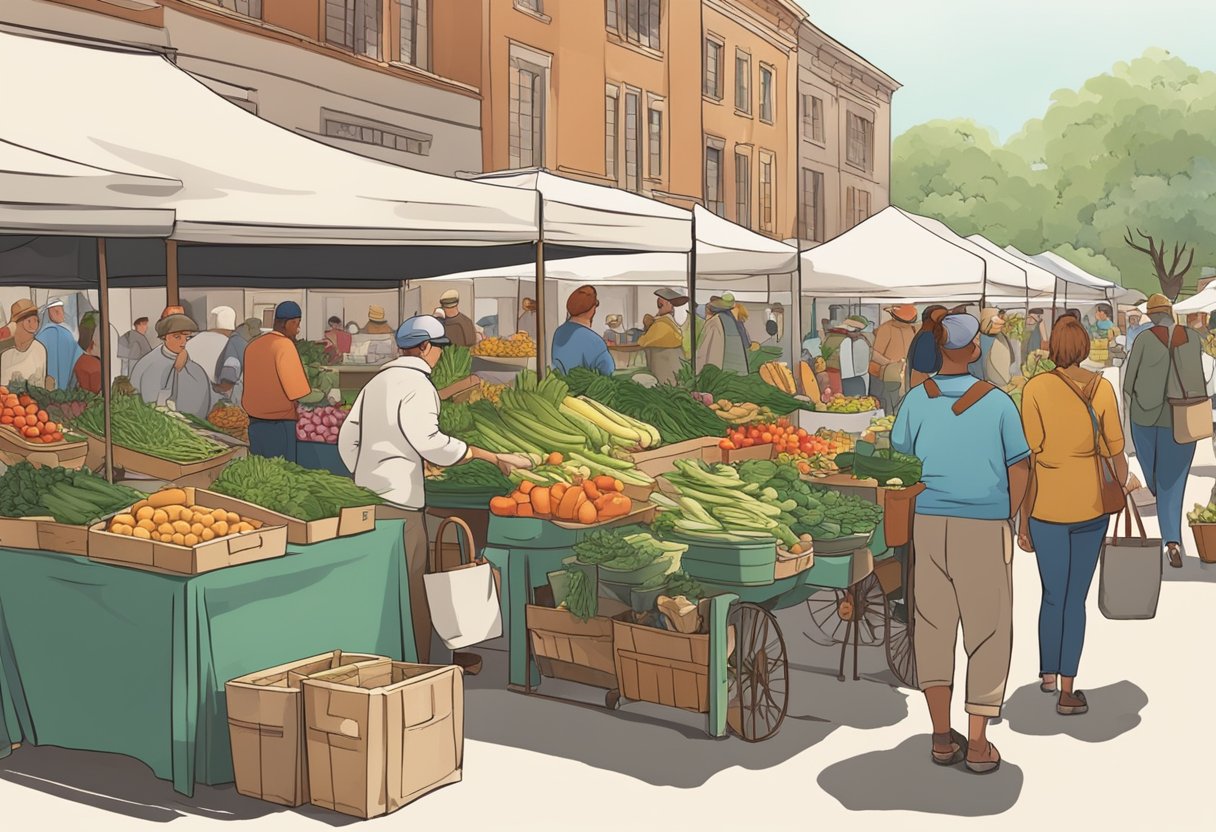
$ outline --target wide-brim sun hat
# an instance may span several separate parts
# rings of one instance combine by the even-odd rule
[[[197,324],[189,317],[183,314],[173,313],[159,320],[156,324],[156,332],[159,337],[163,339],[170,334],[182,332],[198,332]]]

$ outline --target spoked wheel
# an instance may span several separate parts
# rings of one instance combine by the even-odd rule
[[[911,688],[917,687],[913,633],[914,635],[914,614],[912,572],[909,559],[903,582],[902,603],[888,602],[888,634],[886,648],[888,666],[897,679],[905,686]]]
[[[777,734],[788,710],[788,658],[780,628],[774,616],[759,606],[739,602],[731,606],[727,627],[735,632],[735,647],[728,657],[728,691],[727,724],[731,731],[748,742],[760,742]]]
[[[812,625],[805,635],[818,645],[825,646],[838,645],[851,638],[849,631],[849,623],[855,620],[858,626],[858,646],[878,646],[886,640],[887,628],[887,601],[881,585],[876,575],[872,574],[847,590],[825,589],[816,593],[806,602]]]

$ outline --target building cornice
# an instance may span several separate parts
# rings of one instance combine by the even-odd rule
[[[705,5],[747,29],[773,46],[789,54],[793,54],[798,48],[798,27],[800,20],[789,11],[790,4],[783,0],[705,0]],[[749,5],[772,10],[781,21],[775,27],[774,22],[752,10]]]
[[[894,78],[805,19],[799,30],[799,52],[808,55],[811,61],[819,64],[829,71],[846,67],[849,77],[862,82],[867,91],[873,91],[881,98],[888,100],[902,85]]]

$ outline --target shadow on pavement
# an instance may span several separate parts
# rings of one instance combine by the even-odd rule
[[[642,703],[627,703],[612,713],[601,707],[582,707],[504,691],[506,655],[490,651],[482,652],[486,666],[479,678],[467,679],[466,738],[578,761],[593,767],[621,773],[654,785],[690,788],[701,786],[719,771],[738,766],[756,771],[778,766],[826,738],[839,727],[874,728],[895,725],[909,714],[906,694],[887,685],[864,680],[839,683],[833,674],[797,670],[791,655],[789,711],[776,736],[759,743],[747,743],[735,737],[716,739],[706,734],[706,716]],[[567,697],[592,706],[602,706],[604,691],[546,678],[538,690],[548,695]]]
[[[212,787],[197,784],[193,798],[174,792],[171,783],[156,778],[147,766],[137,760],[120,755],[70,750],[56,747],[24,745],[0,763],[0,779],[56,797],[140,821],[166,823],[188,817],[222,821],[254,820],[273,814],[291,812],[333,827],[343,827],[355,822],[355,818],[308,806],[293,809],[241,796],[232,785]]]
[[[1169,566],[1167,562],[1163,569],[1163,581],[1168,582],[1197,583],[1216,583],[1216,564],[1206,564],[1193,555],[1185,555],[1183,559],[1183,566],[1179,569],[1175,569]]]
[[[996,772],[983,776],[973,775],[961,765],[947,768],[934,765],[930,759],[931,736],[925,734],[912,737],[892,749],[867,753],[829,766],[819,774],[818,785],[850,811],[908,811],[964,817],[996,816],[1015,806],[1023,787],[1024,777],[1022,770],[1006,760]]]
[[[1141,722],[1140,714],[1149,702],[1146,692],[1127,680],[1095,689],[1083,689],[1090,707],[1089,714],[1062,717],[1055,710],[1056,696],[1042,693],[1036,683],[1018,689],[1008,700],[1004,708],[1004,717],[1010,729],[1018,733],[1033,736],[1067,736],[1080,741],[1091,743],[1108,742],[1136,728]]]

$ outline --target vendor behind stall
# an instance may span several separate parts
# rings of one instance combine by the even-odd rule
[[[187,413],[204,420],[211,409],[212,391],[209,375],[199,364],[191,359],[186,348],[189,336],[198,330],[193,320],[178,310],[182,307],[169,307],[156,325],[156,332],[162,343],[160,347],[145,355],[133,369],[129,380],[144,401],[156,405],[165,405],[171,401],[178,413]]]
[[[11,308],[10,325],[13,336],[13,346],[0,355],[0,384],[8,386],[19,379],[38,386],[48,386],[47,375],[47,351],[41,342],[35,338],[40,326],[38,309],[35,304],[26,298],[13,303]]]
[[[216,391],[238,403],[243,397],[243,380],[244,358],[248,345],[261,335],[262,320],[251,316],[233,331],[217,361],[215,369]]]
[[[310,386],[294,342],[300,328],[302,313],[299,305],[291,301],[284,301],[275,308],[274,330],[254,339],[245,350],[244,359],[245,383],[242,404],[250,419],[249,436],[251,453],[267,457],[282,457],[292,462],[296,461],[297,436],[296,431],[298,418],[296,402],[310,393]]]
[[[379,494],[386,503],[376,509],[378,518],[405,520],[404,544],[409,578],[410,604],[419,663],[430,661],[431,623],[424,579],[428,564],[429,537],[426,526],[423,462],[448,467],[478,458],[495,465],[506,472],[531,465],[526,458],[486,451],[444,434],[439,428],[440,399],[430,376],[449,340],[442,324],[435,316],[417,316],[404,321],[395,337],[400,356],[385,365],[359,393],[339,434],[338,449],[345,466],[352,472],[356,483]],[[467,668],[476,657],[458,653],[453,659]]]
[[[391,327],[387,322],[385,311],[383,307],[376,305],[370,305],[368,312],[368,320],[362,331],[365,334],[382,335],[390,335],[394,332]]]
[[[566,374],[576,367],[584,367],[598,372],[603,375],[611,375],[615,370],[615,363],[603,338],[592,329],[596,310],[600,304],[594,286],[586,285],[578,288],[569,296],[566,303],[569,319],[555,329],[552,342],[552,361],[554,368]]]
[[[473,321],[459,309],[461,300],[458,290],[446,290],[440,297],[441,318],[446,335],[453,345],[464,347],[472,347],[478,342],[477,334]]]
[[[667,287],[656,291],[658,315],[652,324],[638,340],[638,345],[646,350],[648,372],[661,383],[674,385],[684,357],[684,332],[674,318],[674,308],[688,304],[688,297]]]
[[[706,321],[698,347],[697,358],[698,369],[711,365],[723,370],[742,375],[748,374],[748,354],[750,347],[750,338],[742,322],[734,316],[736,304],[733,294],[726,293],[721,296],[711,298],[707,308],[711,317]]]

